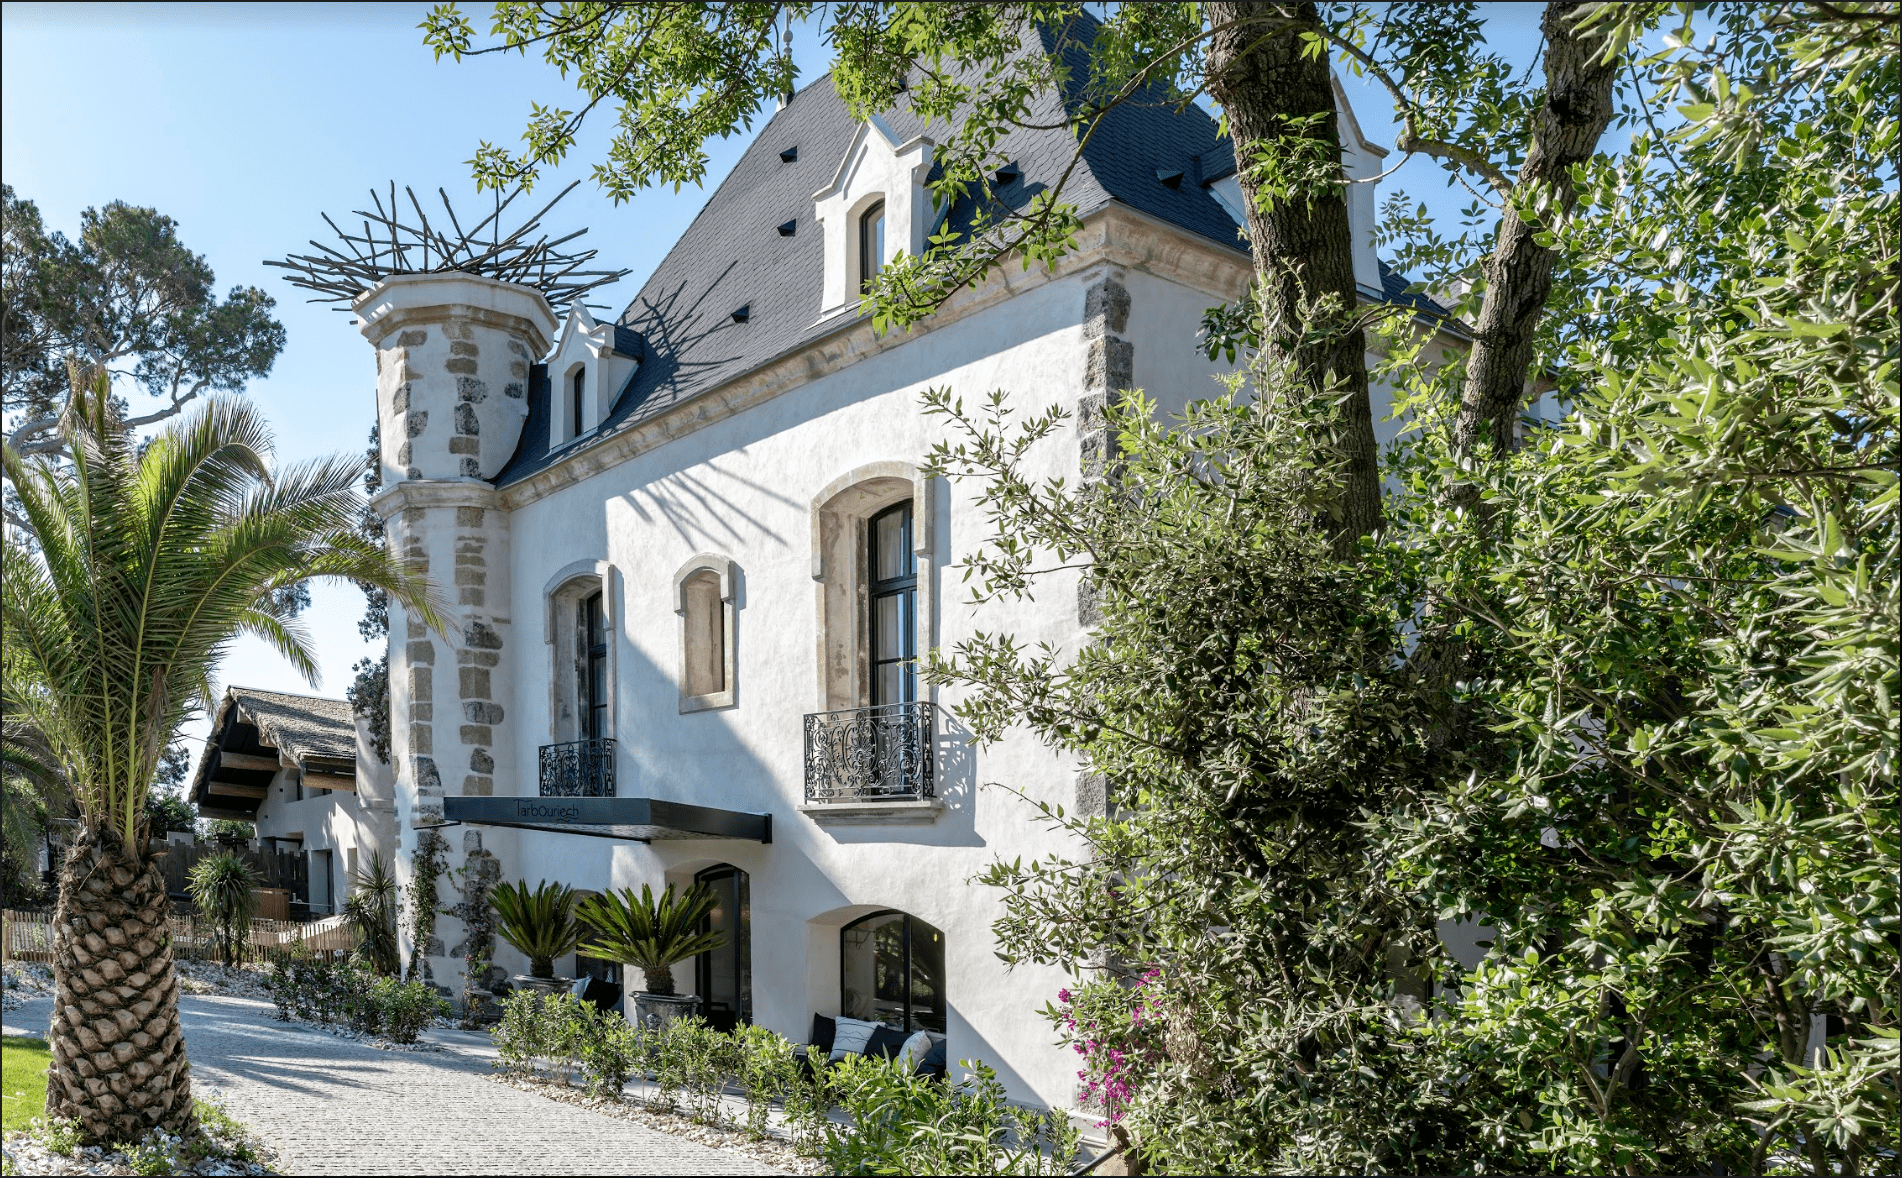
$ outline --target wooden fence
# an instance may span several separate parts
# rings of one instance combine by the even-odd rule
[[[293,922],[257,918],[252,921],[244,952],[245,961],[274,962],[317,952],[348,951],[358,944],[358,935],[345,916],[338,915],[311,922]],[[32,911],[0,910],[0,956],[10,961],[51,963],[52,957],[52,912],[43,910]],[[179,960],[220,961],[221,955],[215,925],[195,914],[173,914],[168,918],[174,954]]]
[[[168,847],[158,861],[159,870],[165,880],[168,893],[175,899],[186,896],[188,876],[191,867],[203,858],[233,850],[258,872],[261,888],[286,891],[294,902],[303,903],[308,901],[307,861],[305,855],[296,852],[264,850],[249,846],[229,847],[213,842]]]

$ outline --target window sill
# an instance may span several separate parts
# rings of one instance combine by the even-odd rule
[[[928,825],[933,823],[945,807],[942,800],[933,798],[920,800],[900,799],[854,802],[809,803],[800,805],[797,809],[821,826],[912,825]]]
[[[735,694],[731,691],[695,696],[681,696],[679,706],[679,714],[685,714],[735,707]]]

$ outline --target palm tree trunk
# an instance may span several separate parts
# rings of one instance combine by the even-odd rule
[[[46,1116],[50,1119],[76,1118],[86,1139],[97,1142],[137,1142],[153,1129],[190,1137],[197,1129],[179,1016],[164,883],[154,860],[124,847],[113,832],[83,828],[63,864],[54,923],[53,964],[56,1000],[49,1038],[52,1059],[47,1078]]]

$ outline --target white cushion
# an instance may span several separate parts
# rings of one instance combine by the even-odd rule
[[[879,1024],[871,1022],[841,1017],[835,1020],[835,1033],[830,1060],[837,1062],[849,1054],[862,1054]]]
[[[908,1038],[902,1046],[900,1056],[906,1069],[915,1069],[918,1064],[931,1050],[933,1043],[931,1035],[927,1032],[921,1030]]]

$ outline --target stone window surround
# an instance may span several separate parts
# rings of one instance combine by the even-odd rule
[[[563,743],[580,738],[580,706],[576,639],[578,605],[596,590],[602,593],[603,623],[608,637],[607,666],[607,728],[610,733],[618,731],[617,698],[620,612],[621,580],[617,569],[607,560],[583,559],[564,565],[544,586],[544,641],[548,645],[550,658],[548,743]]]
[[[812,576],[815,583],[816,615],[817,712],[863,706],[868,689],[865,564],[865,524],[874,514],[910,497],[913,511],[913,546],[919,567],[916,594],[916,648],[921,654],[932,647],[934,630],[934,577],[930,557],[936,527],[930,487],[917,465],[900,459],[864,464],[832,481],[811,500]],[[921,682],[922,698],[931,698],[935,691]]]
[[[703,553],[691,557],[673,576],[673,591],[676,613],[679,618],[680,671],[679,678],[679,713],[684,714],[734,707],[736,703],[736,621],[739,568],[729,557]],[[722,616],[723,668],[723,690],[697,695],[689,695],[689,624],[686,590],[687,582],[701,572],[713,572],[717,577]]]

